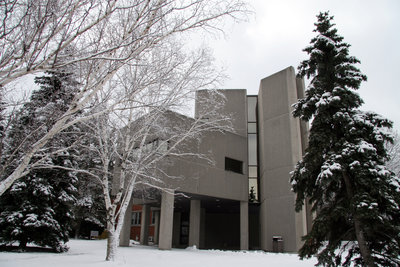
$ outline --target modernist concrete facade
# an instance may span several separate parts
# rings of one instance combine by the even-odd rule
[[[261,80],[258,96],[248,96],[245,89],[219,90],[226,100],[221,112],[232,116],[232,132],[211,132],[204,135],[199,143],[186,146],[196,152],[210,153],[216,164],[211,165],[207,161],[181,158],[177,158],[165,169],[169,175],[183,178],[167,182],[170,192],[161,191],[152,198],[132,198],[132,204],[142,205],[140,242],[147,245],[149,238],[150,212],[152,212],[153,235],[149,239],[161,249],[169,249],[176,247],[196,246],[200,248],[241,249],[262,249],[268,251],[274,250],[274,238],[279,236],[283,241],[283,251],[296,252],[301,247],[301,236],[305,235],[311,222],[306,208],[297,214],[294,210],[295,195],[290,190],[290,173],[304,152],[306,144],[307,126],[291,116],[292,104],[305,93],[303,81],[296,78],[293,67],[284,70]],[[130,208],[124,221],[124,230],[121,235],[121,246],[128,245],[131,231],[132,215]],[[203,105],[201,100],[208,97],[209,92],[204,90],[197,93],[195,117],[208,107]]]

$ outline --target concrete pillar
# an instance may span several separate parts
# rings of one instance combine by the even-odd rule
[[[161,203],[160,222],[159,245],[159,249],[164,250],[170,250],[172,247],[173,222],[174,200],[174,194],[168,193],[163,191],[161,195]]]
[[[201,201],[199,200],[192,200],[194,199],[190,200],[190,212],[189,233],[189,246],[195,246],[198,248],[200,245],[200,229],[201,209]]]
[[[309,126],[308,122],[303,122],[305,121],[300,120],[301,146],[302,144],[302,155],[304,155],[305,151],[308,146],[308,142]],[[307,226],[306,233],[309,233],[311,230],[313,221],[312,204],[309,203],[309,199],[307,199],[305,203],[305,207],[304,208],[306,215],[306,224]],[[304,80],[301,78],[296,78],[297,96],[300,99],[305,97],[305,87]]]
[[[249,222],[248,213],[249,215],[248,208],[248,202],[246,201],[241,201],[240,204],[240,249],[243,250],[248,250],[249,248]]]
[[[123,226],[120,234],[120,238],[119,245],[123,247],[128,247],[130,242],[131,223],[132,217],[132,209],[133,203],[132,198],[127,208],[124,218]]]
[[[150,220],[150,207],[148,204],[144,204],[142,207],[141,224],[140,240],[140,244],[144,245],[148,245],[149,230]]]

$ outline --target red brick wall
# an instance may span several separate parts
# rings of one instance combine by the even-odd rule
[[[141,225],[134,225],[136,226],[131,226],[131,228],[130,239],[138,241],[140,240]],[[149,237],[152,236],[153,236],[154,239],[155,226],[154,225],[150,225],[149,228]],[[140,205],[133,205],[132,210],[133,211],[142,211],[142,206]],[[150,222],[151,222],[153,214],[151,211],[150,216]]]

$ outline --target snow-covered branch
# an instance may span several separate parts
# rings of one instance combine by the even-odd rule
[[[157,94],[178,98],[175,92],[194,84],[209,87],[221,79],[220,75],[213,76],[211,72],[198,74],[198,65],[204,66],[203,57],[195,57],[199,61],[191,61],[176,57],[164,57],[159,54],[174,54],[171,43],[178,44],[185,32],[201,29],[218,29],[224,18],[229,17],[236,19],[244,18],[247,13],[246,5],[240,0],[190,0],[186,1],[166,0],[117,1],[83,0],[40,0],[36,1],[24,0],[20,1],[8,1],[0,5],[1,13],[5,15],[0,26],[0,79],[1,91],[5,90],[10,83],[27,74],[43,72],[51,70],[61,70],[73,73],[77,82],[79,90],[63,114],[58,114],[53,124],[49,125],[45,132],[30,139],[30,143],[18,160],[18,164],[11,173],[2,173],[2,179],[0,183],[0,196],[11,186],[13,182],[29,172],[35,155],[64,130],[78,123],[83,122],[113,110],[127,111],[132,107],[155,107],[182,108],[185,102],[157,99]],[[135,84],[128,84],[127,79],[122,79],[127,75],[134,75],[139,82]],[[168,90],[152,93],[161,82]],[[178,83],[167,84],[179,72],[181,76]],[[163,65],[171,66],[165,70],[159,67]],[[188,64],[193,64],[192,69],[188,68]],[[156,67],[160,73],[153,72]],[[147,99],[152,98],[151,105]],[[95,109],[96,113],[87,111]],[[188,72],[180,71],[187,68]]]
[[[396,131],[393,136],[393,143],[387,143],[386,145],[386,149],[389,156],[389,159],[386,164],[388,169],[392,171],[396,174],[397,177],[400,177],[400,137],[399,135]]]

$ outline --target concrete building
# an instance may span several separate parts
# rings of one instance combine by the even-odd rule
[[[174,163],[169,165],[165,171],[170,175],[185,178],[167,183],[171,192],[159,191],[149,195],[153,197],[141,197],[135,196],[132,200],[132,205],[141,205],[141,211],[130,209],[126,216],[120,246],[128,245],[131,234],[132,225],[141,226],[139,235],[137,230],[135,236],[140,238],[141,244],[155,243],[161,249],[170,249],[174,247],[185,247],[195,245],[199,248],[240,249],[262,249],[268,251],[279,250],[289,252],[296,252],[301,247],[301,237],[306,234],[311,221],[307,208],[297,214],[294,210],[295,196],[290,189],[290,173],[304,152],[306,144],[307,126],[291,115],[292,106],[304,93],[304,82],[296,77],[293,66],[261,80],[258,95],[248,95],[245,89],[219,90],[227,99],[221,112],[232,115],[232,126],[234,131],[222,133],[214,132],[204,134],[199,144],[187,146],[197,152],[211,154],[216,164],[212,165],[205,161],[180,158],[174,159]],[[208,107],[200,101],[208,97],[209,91],[204,90],[197,93],[195,117]]]

